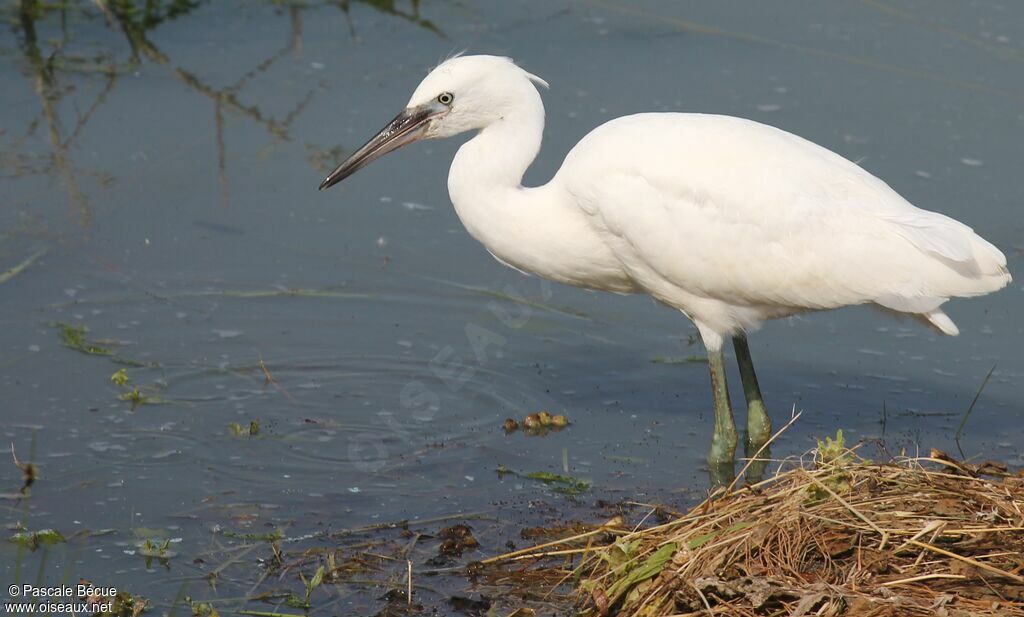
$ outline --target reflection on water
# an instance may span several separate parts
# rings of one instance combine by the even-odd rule
[[[267,114],[241,94],[248,82],[271,69],[285,55],[302,56],[303,12],[332,6],[344,15],[351,38],[360,39],[348,0],[276,3],[288,17],[288,41],[238,72],[236,78],[221,86],[211,85],[195,72],[176,63],[151,40],[163,24],[187,18],[207,3],[202,0],[156,0],[139,3],[128,0],[106,0],[48,4],[35,0],[20,0],[16,3],[18,46],[24,58],[40,110],[24,137],[5,146],[5,151],[14,155],[3,163],[19,177],[30,175],[57,176],[66,190],[72,221],[85,228],[91,224],[93,217],[88,198],[83,192],[77,177],[91,172],[75,166],[72,160],[77,139],[100,107],[107,101],[120,76],[132,73],[144,60],[161,67],[190,90],[211,101],[219,183],[226,192],[228,185],[228,155],[224,137],[225,112],[241,115],[276,139],[290,141],[289,130],[320,88],[314,86],[305,90],[290,109],[278,114]],[[420,15],[419,2],[414,1],[406,11],[391,1],[367,0],[365,4],[383,13],[404,19],[443,37],[442,30]],[[95,22],[101,15],[109,29],[122,35],[127,48],[111,45],[112,41],[84,42],[72,36],[80,34],[77,22]],[[37,130],[45,130],[50,150],[45,162],[32,161],[33,157],[19,154],[26,138],[33,136]],[[84,110],[80,109],[79,81],[87,81],[94,85],[98,74],[103,82]],[[327,151],[306,143],[311,156],[325,167],[342,153],[336,149]],[[113,181],[112,174],[95,171],[91,173],[101,185]],[[68,95],[75,97],[73,110],[60,105]],[[52,28],[59,37],[50,37]]]
[[[428,67],[457,49],[508,54],[550,82],[545,148],[527,180],[543,182],[584,132],[614,116],[643,110],[680,109],[738,114],[787,128],[859,161],[914,202],[966,221],[1006,251],[1015,274],[1020,264],[1019,182],[1021,15],[1017,5],[929,8],[896,2],[778,8],[766,15],[720,3],[588,1],[550,4],[317,0],[280,2],[25,0],[0,4],[0,106],[0,320],[4,324],[1,432],[40,473],[25,499],[20,468],[0,465],[0,508],[6,525],[59,529],[72,542],[35,553],[0,545],[0,569],[10,581],[43,567],[46,580],[82,576],[150,597],[164,613],[179,594],[221,602],[222,614],[237,609],[290,611],[277,593],[302,593],[296,570],[273,569],[275,552],[312,563],[327,551],[409,545],[409,535],[351,536],[348,531],[407,520],[417,543],[408,552],[418,573],[430,570],[440,527],[468,520],[483,545],[468,561],[521,542],[520,528],[578,516],[593,520],[595,500],[688,503],[705,490],[704,450],[711,427],[705,365],[688,323],[644,299],[611,297],[542,284],[495,264],[464,232],[448,205],[444,179],[456,143],[421,143],[368,169],[330,195],[315,192],[324,173],[398,110]],[[805,412],[775,447],[778,457],[798,453],[841,426],[851,438],[877,439],[891,451],[955,447],[953,437],[989,370],[996,365],[964,428],[964,453],[1021,464],[1020,285],[994,296],[950,306],[964,335],[952,340],[865,310],[842,311],[771,324],[750,339],[765,394],[779,426],[793,406]],[[314,598],[314,614],[376,611],[385,591],[368,580],[404,581],[404,565],[361,564],[366,568]],[[502,432],[502,421],[542,410],[567,414],[573,425],[542,438]],[[524,476],[495,473],[498,468],[563,474],[593,483],[592,492],[570,498]],[[445,593],[475,594],[463,579],[427,582],[420,601],[450,613]],[[145,541],[167,543],[177,555],[160,563],[139,553]],[[70,346],[58,323],[82,335]]]

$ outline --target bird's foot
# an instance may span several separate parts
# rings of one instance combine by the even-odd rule
[[[725,485],[731,483],[735,476],[735,455],[737,440],[735,428],[727,424],[723,426],[716,423],[716,426],[707,460],[712,484],[717,485]]]
[[[748,440],[745,451],[746,456],[750,461],[746,468],[745,477],[747,483],[754,484],[762,481],[771,455],[770,448],[766,447],[762,449],[763,443],[754,448]]]
[[[734,461],[728,461],[716,463],[708,461],[709,480],[712,487],[727,486],[733,483],[736,476]]]
[[[752,456],[763,446],[767,443],[771,436],[772,426],[771,421],[763,401],[758,399],[748,400],[746,447],[746,452],[748,456]]]
[[[759,399],[748,400],[747,432],[745,447],[745,454],[748,459],[753,459],[747,468],[746,475],[748,482],[755,483],[761,481],[770,456],[770,451],[767,444],[771,436],[771,421],[767,413],[764,403]]]

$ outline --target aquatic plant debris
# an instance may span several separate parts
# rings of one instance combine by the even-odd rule
[[[506,418],[503,424],[503,429],[507,435],[516,431],[522,426],[524,433],[529,436],[543,436],[552,431],[559,431],[567,427],[570,423],[567,417],[562,414],[557,414],[553,415],[546,411],[542,411],[526,415],[521,424],[512,418]]]
[[[560,583],[576,579],[578,615],[593,617],[609,615],[659,617],[671,615],[724,616],[828,615],[835,617],[969,617],[1024,616],[1024,472],[1010,474],[1004,466],[988,462],[978,465],[954,460],[938,450],[922,458],[896,458],[884,464],[861,458],[854,449],[844,447],[841,431],[803,458],[783,461],[774,477],[740,489],[721,488],[683,515],[652,527],[636,529],[608,540],[583,534],[489,559],[491,563],[511,562],[516,573],[531,561],[537,576],[550,569]]]
[[[119,397],[121,401],[128,401],[132,403],[133,407],[140,405],[145,404],[149,401],[148,397],[141,393],[138,387],[133,387],[130,391],[122,393]]]
[[[506,475],[512,475],[527,479],[537,480],[549,486],[553,492],[569,496],[576,496],[586,492],[590,489],[591,483],[587,481],[564,475],[541,471],[524,473],[515,471],[505,467],[500,464],[496,470],[500,477]]]
[[[220,617],[220,613],[212,603],[195,601],[187,595],[184,599],[191,609],[191,615],[194,617]]]
[[[149,600],[133,595],[125,591],[119,591],[110,597],[97,594],[81,598],[87,604],[105,604],[109,603],[111,607],[109,611],[95,613],[93,617],[138,617],[149,608]],[[78,584],[90,587],[95,587],[91,581],[81,578]]]
[[[37,531],[20,531],[9,536],[8,541],[15,544],[34,550],[40,546],[58,544],[66,542],[65,537],[58,531],[54,529],[45,529]]]
[[[145,391],[155,391],[156,387],[132,385],[129,389],[131,381],[127,373],[127,369],[122,368],[111,375],[110,381],[119,387],[125,389],[118,397],[119,400],[131,403],[132,411],[138,407],[144,405],[169,403],[169,401],[161,397],[146,393]]]
[[[666,564],[674,555],[678,547],[676,543],[668,543],[655,551],[641,563],[632,567],[627,567],[633,562],[631,560],[620,563],[615,559],[614,566],[626,573],[617,580],[605,591],[599,589],[593,581],[584,582],[584,586],[590,586],[595,590],[591,593],[595,597],[600,597],[600,602],[605,608],[606,613],[609,606],[614,605],[620,600],[622,596],[631,590],[637,585],[660,574]]]
[[[89,355],[111,356],[113,352],[106,348],[87,342],[85,336],[86,330],[84,326],[75,326],[61,322],[57,322],[58,335],[64,346]]]
[[[49,308],[65,308],[72,306],[103,304],[125,304],[135,302],[147,302],[156,299],[168,301],[203,298],[255,299],[289,297],[296,298],[315,298],[348,300],[355,299],[376,299],[379,295],[369,292],[348,291],[341,288],[325,288],[321,289],[301,288],[272,288],[268,289],[247,289],[243,290],[221,289],[209,289],[170,291],[158,294],[151,292],[137,294],[77,299],[73,302],[50,303]]]
[[[240,423],[234,422],[229,423],[228,428],[231,434],[236,437],[249,437],[258,435],[260,430],[260,424],[256,419],[249,422],[248,426],[242,426]]]
[[[220,530],[221,534],[226,537],[235,539],[239,539],[247,541],[274,542],[281,540],[285,537],[282,531],[279,529],[271,532],[259,533],[245,533],[228,530]]]
[[[120,386],[124,386],[128,384],[130,380],[127,374],[127,369],[123,368],[117,371],[110,376],[110,381],[116,385]]]
[[[26,270],[38,260],[48,253],[48,249],[42,249],[37,251],[22,261],[15,265],[0,273],[0,284],[6,283]]]
[[[16,454],[13,441],[11,444],[11,452],[14,465],[22,472],[23,478],[23,484],[19,492],[22,495],[27,495],[31,487],[34,483],[38,476],[38,470],[34,463],[30,461],[26,463],[20,462]]]
[[[291,593],[285,600],[285,605],[294,608],[308,609],[311,608],[310,600],[313,590],[320,586],[323,581],[325,572],[325,568],[321,565],[317,569],[315,573],[308,581],[300,571],[299,576],[304,586],[305,595],[303,599]]]
[[[450,556],[459,557],[466,551],[478,548],[480,545],[477,539],[472,535],[472,529],[468,524],[460,523],[443,529],[439,532],[438,536],[442,541],[438,549],[439,556]]]
[[[154,542],[153,539],[147,538],[137,544],[137,551],[141,556],[165,560],[177,556],[177,552],[170,549],[171,540],[169,539]]]
[[[680,364],[701,363],[705,364],[709,361],[706,355],[690,355],[688,356],[657,356],[650,359],[650,363],[676,365]]]

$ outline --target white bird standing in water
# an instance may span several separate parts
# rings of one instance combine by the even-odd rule
[[[524,188],[520,180],[540,149],[545,112],[535,84],[548,85],[502,56],[461,56],[446,61],[431,71],[415,90],[405,110],[322,181],[321,190],[334,185],[378,157],[413,141],[476,132],[458,151],[449,171],[448,188],[455,210],[468,231],[499,261],[516,269],[568,285],[620,293],[646,293],[693,320],[708,352],[716,420],[708,463],[732,467],[737,439],[721,354],[724,340],[732,337],[748,407],[747,452],[754,453],[768,440],[772,428],[755,377],[745,335],[765,320],[850,305],[871,304],[914,317],[951,336],[959,330],[939,307],[950,298],[984,295],[1010,283],[1005,256],[966,225],[946,216],[914,207],[882,181],[833,152],[780,129],[736,117],[690,113],[646,113],[617,118],[593,130],[572,149],[550,183]]]

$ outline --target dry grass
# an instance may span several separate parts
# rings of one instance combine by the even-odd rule
[[[971,466],[934,451],[930,457],[897,459],[884,465],[871,462],[842,447],[841,442],[826,442],[802,460],[783,462],[773,478],[737,490],[721,489],[681,518],[650,528],[629,530],[616,521],[602,529],[489,560],[570,572],[563,581],[577,584],[581,615],[682,616],[786,616],[930,617],[1007,616],[1024,614],[1024,478],[1011,475],[1000,465]]]

